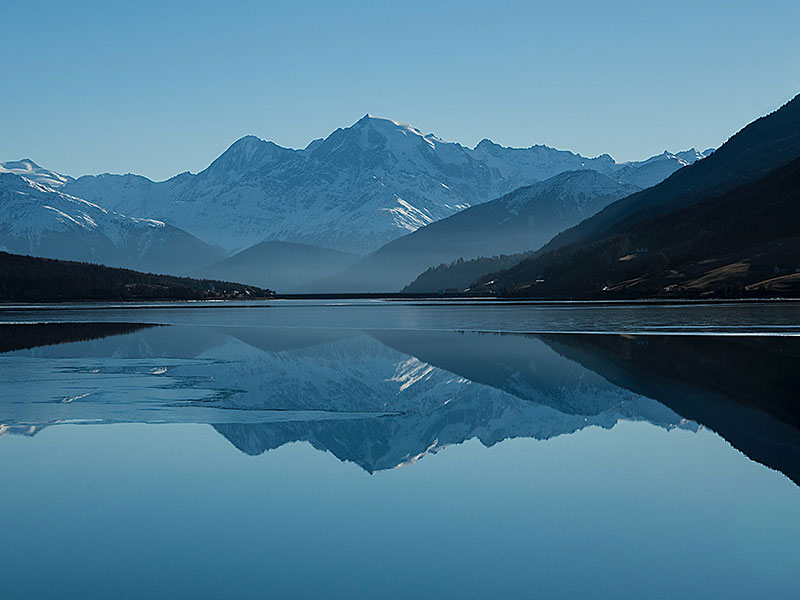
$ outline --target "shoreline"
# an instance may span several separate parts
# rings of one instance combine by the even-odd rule
[[[366,301],[394,303],[406,302],[422,305],[450,305],[557,306],[679,306],[721,305],[728,304],[768,304],[772,305],[800,303],[800,298],[699,298],[607,299],[530,299],[490,296],[447,296],[424,294],[279,294],[270,297],[242,299],[201,299],[73,300],[30,302],[0,302],[0,313],[23,310],[70,310],[91,307],[101,310],[120,308],[139,309],[158,308],[241,308],[269,308],[275,303],[316,301],[325,302],[348,301]]]

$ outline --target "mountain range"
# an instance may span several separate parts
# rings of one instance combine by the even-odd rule
[[[716,151],[665,153],[640,162],[616,163],[608,154],[591,159],[545,146],[506,148],[485,139],[472,149],[422,132],[410,125],[370,116],[296,151],[246,135],[198,174],[184,173],[159,183],[137,175],[64,176],[28,160],[0,163],[0,249],[20,254],[87,261],[142,270],[194,275],[311,292],[434,292],[450,289],[492,294],[546,297],[617,297],[800,294],[800,239],[790,230],[796,214],[800,151],[800,96],[777,111],[748,125]]]
[[[367,115],[353,125],[336,131],[301,150],[288,149],[249,135],[237,141],[198,175],[184,173],[159,183],[134,175],[85,176],[64,184],[64,191],[110,209],[165,221],[231,253],[266,240],[293,241],[360,254],[371,252],[389,241],[473,205],[496,198],[515,189],[570,170],[591,169],[609,175],[616,173],[625,181],[654,178],[653,166],[664,176],[703,155],[694,151],[675,155],[667,153],[641,163],[617,163],[608,155],[590,158],[540,145],[527,148],[504,148],[485,139],[473,149],[423,133],[410,125]],[[637,175],[643,168],[647,175]]]
[[[0,249],[10,252],[34,256],[83,261],[164,273],[182,272],[195,265],[209,263],[224,257],[222,251],[207,244],[178,228],[157,220],[132,217],[108,210],[90,202],[64,193],[37,181],[47,181],[50,177],[24,176],[9,172],[0,172],[0,245]]]
[[[620,194],[649,185],[711,152],[664,153],[640,162],[617,163],[607,154],[593,159],[541,145],[510,149],[484,139],[473,149],[426,134],[409,125],[368,115],[349,127],[340,129],[298,151],[250,136],[238,140],[207,168],[197,174],[183,173],[160,183],[135,174],[71,177],[43,168],[29,159],[0,163],[3,181],[0,204],[7,208],[0,222],[0,247],[13,252],[64,259],[86,260],[114,266],[176,274],[207,272],[227,280],[245,276],[248,283],[268,284],[264,277],[275,275],[284,292],[308,284],[315,280],[323,281],[354,262],[345,255],[365,255],[396,239],[469,208],[568,172],[598,173],[607,178],[592,198],[590,187],[564,185],[557,198],[540,194],[530,201],[543,203],[527,216],[531,242],[524,243],[524,213],[505,226],[507,232],[516,224],[518,233],[515,243],[491,235],[475,252],[466,246],[438,251],[405,264],[390,281],[360,288],[395,292],[432,265],[467,256],[530,248],[599,209]],[[287,264],[296,266],[294,276],[277,275]],[[404,242],[383,252],[381,257],[411,245]],[[22,195],[20,178],[31,183]],[[327,287],[336,290],[350,275]],[[315,255],[320,259],[313,269],[309,260]]]

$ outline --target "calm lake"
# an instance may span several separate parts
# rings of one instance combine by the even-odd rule
[[[635,305],[361,301],[277,301],[262,303],[110,304],[0,307],[0,598],[676,598],[797,598],[800,541],[800,303],[734,303]]]

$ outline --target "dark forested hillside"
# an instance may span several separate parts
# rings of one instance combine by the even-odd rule
[[[719,196],[735,188],[758,179],[781,166],[800,156],[800,94],[778,110],[749,124],[708,157],[681,169],[660,184],[612,203],[599,213],[557,236],[541,249],[544,253],[572,244],[583,245],[619,232],[642,220],[665,214],[706,199]]]
[[[526,253],[488,257],[482,257],[469,260],[459,259],[449,264],[443,264],[430,268],[422,273],[401,291],[405,293],[430,293],[464,291],[474,282],[487,273],[509,269],[531,255],[531,253]]]
[[[0,252],[0,302],[40,302],[94,300],[202,299],[264,297],[270,295],[271,291],[241,284],[149,274],[123,269],[106,267],[92,264],[31,257]]]
[[[727,193],[657,217],[639,222],[612,236],[577,248],[557,260],[527,259],[502,273],[483,276],[482,287],[513,295],[586,297],[729,296],[800,295],[800,232],[796,229],[800,219],[800,158],[754,182]]]

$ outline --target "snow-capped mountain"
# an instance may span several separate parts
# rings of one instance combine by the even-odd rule
[[[501,178],[508,183],[506,191],[529,185],[533,182],[547,179],[561,172],[588,169],[609,175],[614,172],[619,166],[610,155],[604,154],[595,158],[587,158],[569,151],[559,150],[543,145],[536,145],[526,148],[516,148],[504,147],[485,138],[469,153],[489,168],[497,171]],[[504,193],[500,192],[495,197]]]
[[[30,181],[47,186],[53,189],[59,189],[69,182],[74,181],[72,177],[66,176],[44,168],[38,165],[30,159],[23,159],[18,161],[14,161],[0,162],[0,173],[10,173],[24,177]]]
[[[319,292],[357,291],[362,292],[397,292],[407,285],[428,268],[457,260],[519,253],[538,249],[555,235],[599,211],[609,204],[639,190],[636,186],[622,183],[597,171],[584,169],[564,172],[543,181],[517,189],[497,199],[474,206],[392,241],[336,275],[304,286],[303,290]]]
[[[158,184],[136,174],[84,176],[63,186],[66,192],[122,213],[145,215],[174,225],[232,253],[265,240],[291,241],[364,254],[396,238],[476,204],[496,198],[524,185],[529,185],[565,171],[591,169],[614,177],[619,170],[626,180],[634,183],[639,167],[653,172],[638,179],[649,182],[681,167],[686,161],[673,154],[661,160],[658,170],[643,163],[616,164],[608,154],[592,159],[540,145],[527,148],[504,148],[485,139],[473,149],[423,133],[410,125],[367,115],[353,125],[336,131],[301,150],[288,149],[249,135],[237,141],[206,169],[196,175],[185,173]]]
[[[156,220],[131,217],[107,210],[95,204],[67,194],[10,172],[3,172],[0,178],[0,248],[10,252],[44,257],[93,262],[159,272],[179,272],[219,259],[222,253],[180,229]]]

